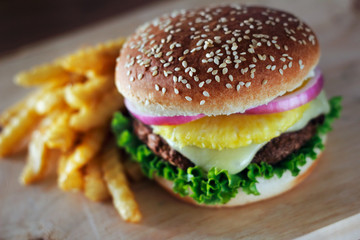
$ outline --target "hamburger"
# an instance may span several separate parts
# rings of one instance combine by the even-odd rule
[[[323,148],[327,133],[334,118],[338,117],[340,109],[340,98],[326,99],[321,71],[317,67],[320,55],[319,41],[311,28],[297,17],[289,13],[265,7],[234,4],[208,7],[192,10],[175,11],[140,26],[135,33],[128,38],[117,60],[116,75],[116,86],[125,99],[128,113],[115,113],[112,125],[118,146],[126,151],[134,161],[138,162],[145,175],[156,180],[160,185],[183,200],[203,206],[232,206],[243,205],[276,196],[296,186],[312,171]]]

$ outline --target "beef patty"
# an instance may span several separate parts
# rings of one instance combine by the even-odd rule
[[[300,148],[315,135],[318,125],[324,122],[324,115],[322,115],[310,121],[303,129],[294,132],[284,133],[270,141],[259,150],[252,161],[255,163],[266,162],[270,164],[275,164],[282,160],[290,154]],[[146,125],[135,119],[133,122],[133,126],[134,132],[139,138],[142,141],[157,155],[169,163],[182,169],[186,169],[194,165],[190,160],[169,146],[165,140],[158,135],[152,132],[151,126]]]

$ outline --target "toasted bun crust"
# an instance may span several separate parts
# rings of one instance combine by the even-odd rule
[[[320,53],[318,41],[314,33],[306,24],[290,13],[263,7],[257,7],[238,5],[224,5],[194,10],[180,10],[156,19],[139,27],[135,34],[130,37],[124,46],[118,59],[116,71],[116,85],[121,93],[143,111],[151,114],[168,116],[177,115],[192,115],[202,113],[209,115],[231,114],[235,112],[242,112],[249,108],[264,104],[279,96],[300,86],[308,74],[317,64]]]
[[[299,175],[294,178],[289,171],[286,171],[280,179],[276,176],[270,179],[258,178],[257,188],[260,193],[258,196],[254,195],[249,195],[240,190],[237,195],[226,204],[218,205],[212,205],[200,204],[190,197],[183,197],[173,192],[172,187],[173,182],[160,178],[154,178],[159,184],[161,186],[169,192],[176,197],[181,200],[192,204],[201,206],[206,207],[230,207],[241,206],[267,199],[274,197],[292,189],[305,179],[313,170],[319,159],[322,152],[318,151],[318,155],[316,160],[307,159],[307,162],[304,166],[300,167],[301,171]]]

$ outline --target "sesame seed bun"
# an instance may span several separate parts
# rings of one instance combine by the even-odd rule
[[[147,23],[140,27],[128,40],[121,51],[116,70],[116,85],[121,93],[143,111],[151,114],[168,116],[177,115],[193,115],[201,113],[209,115],[231,114],[237,112],[242,112],[249,108],[264,104],[279,96],[300,86],[308,74],[317,65],[320,53],[318,41],[310,27],[293,15],[285,12],[268,8],[238,5],[224,5],[194,10],[186,10],[176,11]]]
[[[172,190],[173,184],[172,182],[158,177],[155,178],[158,184],[177,198],[188,203],[205,207],[232,207],[241,206],[275,197],[292,189],[302,182],[315,168],[319,160],[321,154],[321,150],[317,150],[318,155],[316,160],[313,160],[307,157],[307,163],[303,166],[299,167],[301,171],[298,176],[294,177],[289,171],[285,172],[281,178],[279,178],[276,176],[270,179],[265,179],[262,177],[258,178],[257,188],[261,195],[255,195],[247,194],[239,189],[239,193],[226,204],[218,204],[214,205],[202,204],[197,203],[193,198],[189,197],[182,197],[176,193]]]

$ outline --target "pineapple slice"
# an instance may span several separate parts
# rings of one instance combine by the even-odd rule
[[[298,108],[283,112],[270,114],[257,115],[234,114],[227,116],[224,115],[212,117],[205,117],[185,124],[169,126],[153,126],[153,131],[157,134],[181,147],[186,146],[196,146],[202,148],[216,149],[219,150],[226,148],[236,148],[246,146],[255,143],[262,143],[278,136],[285,131],[301,118],[304,112],[309,107],[309,103]]]

